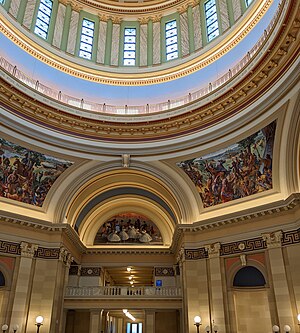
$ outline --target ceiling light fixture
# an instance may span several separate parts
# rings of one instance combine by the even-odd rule
[[[131,267],[127,267],[127,272],[130,272],[132,268]]]
[[[123,309],[123,313],[130,319],[133,321],[135,321],[136,320],[134,316],[131,314],[130,313],[127,309]]]

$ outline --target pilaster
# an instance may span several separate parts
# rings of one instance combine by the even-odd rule
[[[213,326],[217,325],[218,331],[222,332],[226,332],[225,314],[224,301],[224,293],[222,280],[221,265],[220,253],[221,245],[220,243],[215,243],[205,246],[208,254],[208,263],[209,267],[208,270],[208,275],[210,295],[210,323],[211,331],[215,331]]]
[[[34,264],[33,259],[35,253],[38,247],[38,245],[25,242],[21,242],[20,246],[21,250],[21,255],[17,272],[16,271],[17,277],[16,286],[14,300],[12,308],[11,319],[11,325],[18,323],[20,332],[24,332],[24,327],[25,329],[27,315],[28,305],[28,293],[32,286],[32,274]]]
[[[271,273],[270,279],[272,280],[273,288],[276,304],[277,313],[278,317],[278,323],[273,323],[283,328],[286,324],[287,325],[291,326],[293,332],[295,330],[294,325],[294,321],[292,309],[292,304],[291,297],[288,286],[288,282],[286,273],[285,268],[285,264],[282,249],[282,242],[281,242],[283,235],[282,231],[278,231],[270,233],[262,234],[262,236],[265,241],[267,245],[267,249],[269,260],[270,273]]]

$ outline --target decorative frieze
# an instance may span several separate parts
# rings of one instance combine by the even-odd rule
[[[300,243],[300,229],[295,230],[286,232],[283,233],[282,242],[282,244],[283,246],[288,245]]]
[[[79,275],[84,276],[100,276],[101,272],[101,268],[99,267],[82,267],[81,270],[81,274]]]
[[[2,253],[14,255],[21,255],[21,251],[20,244],[6,241],[0,241],[0,252]]]
[[[249,252],[253,251],[264,250],[272,248],[277,248],[283,246],[300,243],[300,229],[289,231],[286,232],[277,231],[270,233],[266,233],[259,237],[251,239],[244,240],[221,244],[222,243],[217,243],[211,244],[201,248],[195,249],[185,249],[185,260],[193,260],[204,259],[221,256],[226,256],[240,254],[239,257],[242,265],[246,265],[247,261],[247,258],[244,252]]]
[[[185,259],[188,260],[195,260],[204,259],[208,258],[208,254],[205,248],[203,246],[202,248],[194,249],[185,249]]]
[[[59,249],[57,248],[52,248],[38,247],[36,251],[35,256],[36,258],[47,259],[58,259],[59,257]]]
[[[264,240],[260,237],[256,238],[250,239],[245,240],[228,243],[226,243],[221,245],[220,255],[222,256],[227,255],[237,254],[245,252],[260,250],[264,249],[266,248],[266,244]]]
[[[155,276],[173,276],[175,275],[173,267],[155,267]]]

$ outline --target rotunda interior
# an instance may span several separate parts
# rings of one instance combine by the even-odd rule
[[[0,269],[0,323],[3,333],[166,333],[200,333],[300,332],[300,99],[299,88],[300,2],[295,0],[0,0]]]

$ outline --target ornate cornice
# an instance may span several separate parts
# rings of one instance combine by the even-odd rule
[[[160,0],[140,1],[137,0],[124,3],[120,1],[106,0],[99,1],[87,0],[76,0],[82,6],[91,9],[110,13],[115,14],[122,14],[132,16],[136,16],[137,15],[161,12],[165,12],[177,6],[191,1],[189,0],[170,0],[164,1]]]
[[[296,244],[300,243],[300,229],[284,232],[279,230],[269,234],[264,234],[260,237],[252,239],[248,239],[227,243],[217,243],[194,249],[185,249],[185,260],[197,260],[204,259],[221,256],[226,256],[239,255],[243,265],[246,261],[246,257],[243,253],[251,252],[255,251],[255,252],[274,248],[278,248],[282,246]],[[219,248],[218,246],[215,250],[215,244],[219,244]],[[289,239],[289,241],[285,243],[284,239]],[[211,251],[213,248],[213,254]]]
[[[46,64],[66,73],[89,81],[112,85],[126,86],[147,85],[156,84],[180,78],[195,72],[209,65],[224,55],[237,45],[253,28],[263,16],[271,5],[272,0],[264,0],[260,3],[254,4],[256,9],[251,12],[236,24],[235,28],[225,37],[220,39],[217,45],[213,44],[200,52],[196,58],[194,53],[187,61],[179,61],[177,66],[164,68],[160,66],[154,67],[152,71],[145,72],[143,69],[139,69],[135,72],[130,73],[112,72],[109,67],[99,65],[97,69],[76,62],[63,57],[62,53],[56,54],[48,50],[21,32],[20,26],[14,26],[8,19],[3,16],[0,21],[0,31],[12,41],[31,55]],[[103,17],[118,17],[117,21],[120,21],[119,16],[115,14],[112,16],[103,12]],[[160,19],[161,15],[156,13],[151,16],[153,20]]]
[[[175,253],[177,245],[181,243],[180,239],[181,239],[184,233],[193,232],[199,232],[203,231],[220,229],[233,224],[239,224],[243,223],[247,221],[249,222],[254,221],[262,217],[267,217],[281,213],[287,212],[299,207],[300,199],[300,195],[299,193],[293,194],[285,200],[278,203],[275,203],[271,206],[261,207],[259,211],[257,206],[254,211],[247,214],[238,213],[240,214],[232,217],[227,216],[223,216],[201,222],[196,222],[192,224],[178,225],[176,227],[171,248]],[[241,253],[249,247],[250,248],[253,246],[262,246],[257,244],[238,244],[237,246]],[[288,243],[300,236],[295,234],[289,236],[286,241]],[[226,250],[221,248],[221,253]]]
[[[299,39],[295,39],[300,29],[299,18],[288,14],[278,33],[278,38],[268,46],[268,51],[264,53],[257,65],[250,70],[232,89],[218,95],[218,90],[211,93],[210,102],[187,113],[156,120],[136,123],[132,122],[127,122],[124,116],[124,123],[102,120],[94,120],[79,116],[75,116],[44,104],[30,97],[3,81],[0,86],[0,102],[8,111],[37,124],[67,134],[96,140],[124,142],[141,142],[161,140],[186,135],[197,132],[242,111],[251,103],[255,101],[275,84],[279,79],[292,65],[296,61],[299,48]],[[296,8],[290,8],[289,13],[294,13]]]

